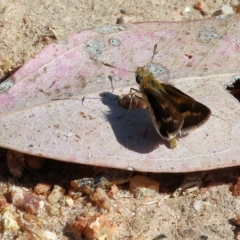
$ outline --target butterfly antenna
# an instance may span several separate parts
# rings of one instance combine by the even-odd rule
[[[114,90],[112,77],[110,74],[108,77],[110,81],[112,89],[112,93]]]
[[[153,53],[149,66],[151,66],[153,59],[157,52],[156,53],[157,48],[157,44],[154,45]]]
[[[108,67],[113,68],[124,71],[134,73],[136,72],[132,71],[120,68],[114,66],[110,64],[106,63],[103,62],[103,65]]]
[[[157,44],[155,44],[153,50],[153,52],[150,62],[144,66],[144,69],[147,65],[149,69],[150,65],[151,66],[153,59],[157,52],[156,53],[157,48]]]

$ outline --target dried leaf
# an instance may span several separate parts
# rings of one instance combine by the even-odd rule
[[[64,161],[142,171],[161,172],[184,172],[211,169],[236,165],[240,165],[239,154],[240,131],[239,122],[240,108],[239,103],[225,89],[227,85],[234,78],[240,78],[240,15],[234,15],[223,18],[189,22],[156,22],[107,26],[81,32],[61,41],[57,44],[51,44],[40,53],[36,58],[31,60],[8,79],[0,85],[1,95],[0,117],[1,131],[0,146],[30,154],[47,157]],[[159,46],[150,69],[160,81],[170,78],[167,82],[173,84],[178,88],[210,108],[212,115],[207,123],[179,140],[179,147],[175,149],[168,149],[155,130],[145,109],[138,109],[130,111],[125,117],[117,118],[127,112],[119,106],[117,96],[128,93],[131,86],[136,88],[134,72],[137,67],[149,64],[155,43]],[[116,67],[111,69],[108,65]],[[63,99],[56,101],[52,99]]]

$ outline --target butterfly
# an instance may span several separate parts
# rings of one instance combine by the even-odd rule
[[[175,87],[169,84],[160,83],[153,75],[148,68],[142,67],[138,67],[135,72],[136,77],[136,81],[139,85],[139,91],[131,87],[130,94],[132,90],[141,93],[142,101],[138,101],[132,93],[130,98],[126,94],[124,97],[120,98],[119,105],[124,108],[133,109],[141,106],[148,109],[151,118],[154,126],[161,138],[169,142],[169,148],[173,148],[177,147],[177,136],[184,135],[195,128],[199,127],[207,121],[211,115],[211,111],[208,107],[189,96]],[[155,44],[152,58],[151,59],[150,66],[156,52],[157,44]],[[117,68],[109,64],[104,63],[105,66]],[[126,102],[130,99],[130,105]],[[139,98],[138,94],[136,98]],[[120,69],[126,71],[128,70]]]
[[[144,67],[138,67],[135,72],[136,76],[136,81],[139,85],[139,90],[142,95],[143,99],[147,104],[147,108],[148,110],[154,126],[159,135],[165,140],[169,141],[169,147],[174,149],[177,145],[177,136],[179,135],[186,134],[188,131],[200,126],[207,121],[210,116],[211,111],[208,107],[189,96],[172,85],[160,83],[149,70]],[[155,45],[153,57],[156,51],[157,45]]]

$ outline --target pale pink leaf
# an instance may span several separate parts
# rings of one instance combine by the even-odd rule
[[[109,26],[85,31],[73,35],[57,44],[51,44],[4,82],[0,86],[1,96],[0,117],[1,131],[0,146],[35,155],[43,156],[64,161],[143,171],[160,172],[185,172],[239,165],[240,119],[240,104],[225,90],[224,86],[240,75],[240,15],[234,15],[220,19],[210,19],[192,22],[157,22]],[[171,83],[197,100],[208,106],[212,112],[212,116],[204,125],[193,131],[188,136],[179,139],[179,147],[175,149],[167,148],[164,141],[157,134],[145,109],[132,110],[125,116],[119,119],[126,111],[118,106],[116,96],[129,93],[130,86],[136,88],[134,71],[137,67],[147,65],[150,61],[155,43],[158,45],[158,52],[154,58],[151,69],[158,79]],[[106,63],[113,65],[117,69],[102,65]],[[114,89],[112,93],[110,78]]]

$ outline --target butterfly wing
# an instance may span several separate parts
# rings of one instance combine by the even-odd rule
[[[156,129],[159,134],[163,139],[168,140],[172,139],[174,137],[178,134],[182,127],[183,123],[183,118],[181,114],[171,102],[162,94],[161,90],[156,91],[156,89],[149,88],[145,88],[140,91],[144,94],[144,97],[148,103],[148,108],[151,118]]]
[[[189,96],[178,89],[170,85],[164,85],[164,88],[166,93],[169,97],[169,101],[176,107],[181,114],[184,120],[184,122],[182,128],[183,131],[186,132],[201,125],[206,122],[209,117],[211,113],[210,109],[206,106],[205,105],[198,102]]]
[[[143,93],[144,97],[148,104],[148,108],[154,125],[156,129],[160,135],[163,139],[169,140],[176,136],[180,131],[186,132],[203,124],[209,117],[211,113],[210,109],[204,105],[196,101],[192,98],[178,89],[170,85],[163,84],[157,81],[149,71],[142,68],[137,68],[136,75],[136,80],[140,87],[140,91]]]

